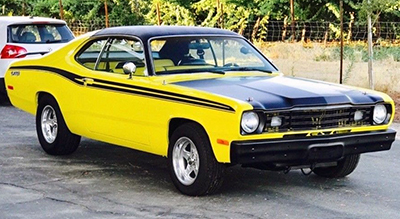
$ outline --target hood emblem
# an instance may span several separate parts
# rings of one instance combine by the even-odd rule
[[[323,119],[326,113],[326,111],[321,111],[321,114],[318,116],[313,116],[311,117],[312,125],[314,125],[318,128],[320,128],[322,123],[322,119]]]

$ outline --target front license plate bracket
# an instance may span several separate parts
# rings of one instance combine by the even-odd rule
[[[308,158],[309,160],[318,161],[331,161],[338,160],[344,156],[344,144],[339,142],[337,143],[333,143],[317,144],[313,144],[308,147]]]

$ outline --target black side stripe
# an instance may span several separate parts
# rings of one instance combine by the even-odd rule
[[[230,107],[229,106],[213,101],[208,100],[200,98],[190,96],[181,94],[173,93],[171,92],[158,90],[150,88],[135,86],[136,85],[131,85],[115,82],[102,80],[100,79],[96,79],[95,82],[106,84],[130,88],[135,89],[142,90],[150,92],[159,93],[167,95],[190,99],[195,100],[212,103],[212,104],[224,106]]]
[[[83,85],[83,82],[81,82],[83,78],[83,77],[73,73],[60,69],[51,67],[43,66],[13,66],[9,68],[12,69],[19,69],[36,70],[40,70],[47,71],[51,72],[56,73],[70,80],[75,83],[77,83],[81,85]],[[75,79],[80,79],[80,81],[79,81]]]
[[[183,100],[179,98],[173,97],[164,96],[162,95],[149,93],[145,92],[128,90],[124,88],[114,88],[116,87],[111,88],[107,86],[96,84],[92,84],[94,85],[90,85],[90,86],[98,88],[111,90],[134,94],[138,95],[149,96],[156,98],[165,99],[173,101],[184,102],[190,104],[199,105],[207,107],[216,108],[224,110],[230,110],[225,107],[204,103],[199,102],[190,100]]]
[[[98,79],[93,78],[94,82],[93,84],[87,84],[87,86],[116,91],[139,95],[146,96],[180,102],[208,107],[213,108],[235,112],[235,111],[231,106],[223,104],[213,101],[196,97],[180,94],[149,88],[126,84]],[[84,84],[83,80],[85,77],[75,74],[71,72],[56,68],[45,66],[14,66],[9,69],[15,69],[42,70],[52,72],[64,77],[77,84],[82,85]],[[119,87],[112,87],[117,86]]]

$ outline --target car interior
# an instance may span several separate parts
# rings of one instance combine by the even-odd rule
[[[125,74],[123,70],[124,63],[133,62],[136,66],[136,70],[133,76],[146,76],[146,71],[143,51],[141,43],[138,41],[128,39],[114,38],[107,38],[91,42],[83,48],[76,57],[77,61],[86,67],[94,70],[112,73]],[[215,66],[215,64],[210,64],[205,59],[206,50],[209,58],[213,56],[211,52],[211,47],[209,43],[205,42],[201,42],[197,39],[181,39],[177,39],[159,40],[158,44],[158,49],[152,49],[152,55],[154,68],[155,72],[165,72],[177,70],[194,69]]]
[[[19,41],[22,42],[27,43],[31,42],[35,42],[36,40],[36,36],[31,32],[25,32],[20,36]]]
[[[67,42],[73,39],[73,36],[65,25],[55,24],[45,24],[47,25],[39,24],[18,24],[14,25],[10,25],[7,30],[8,40],[7,38],[7,42],[18,43],[40,44],[49,43],[56,43]]]

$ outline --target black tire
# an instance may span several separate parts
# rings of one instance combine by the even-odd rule
[[[37,110],[36,117],[36,128],[39,141],[42,147],[45,152],[51,155],[67,155],[73,153],[78,148],[80,141],[81,137],[70,132],[66,124],[62,115],[59,107],[56,101],[51,95],[45,95],[40,98]],[[47,123],[41,121],[44,117],[48,118],[49,123],[53,122],[52,125],[43,125],[44,127],[48,127],[51,133],[46,135],[41,125]]]
[[[356,168],[358,164],[360,158],[360,154],[356,154],[354,155],[349,155],[343,158],[342,160],[338,161],[337,166],[328,167],[324,167],[314,168],[313,171],[316,175],[323,177],[330,178],[342,178],[352,173]]]
[[[3,105],[10,105],[11,103],[7,95],[8,94],[2,93],[0,91],[0,104]]]
[[[183,194],[191,196],[200,196],[212,194],[218,190],[221,186],[223,181],[223,177],[225,169],[225,165],[217,162],[213,152],[207,135],[201,126],[195,123],[186,123],[177,128],[173,133],[170,140],[168,154],[169,172],[174,185]],[[195,166],[198,160],[197,167],[198,171],[196,175],[195,170],[186,176],[190,179],[185,180],[178,176],[178,172],[183,169],[178,167],[178,163],[182,164],[180,167],[186,166],[186,170],[189,166]],[[185,159],[186,158],[179,159],[179,143],[183,144],[188,142],[187,146],[181,147],[183,151],[193,154],[197,151],[198,159],[194,159],[195,155],[191,158]],[[188,146],[191,151],[188,151]]]
[[[7,94],[4,82],[4,78],[0,78],[0,104],[3,105],[10,105],[10,101]]]

